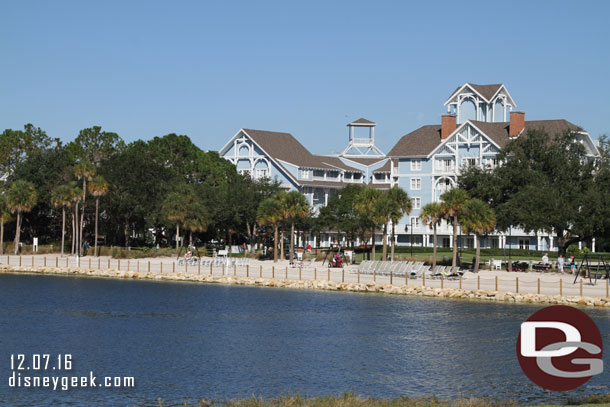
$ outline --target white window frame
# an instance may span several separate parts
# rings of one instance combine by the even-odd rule
[[[421,209],[421,197],[413,197],[412,199],[413,209]]]
[[[309,179],[310,174],[310,170],[308,169],[304,169],[302,168],[298,171],[300,171],[300,175],[299,178],[302,179]]]
[[[410,180],[410,184],[411,190],[421,190],[421,181],[422,179],[418,177],[412,177]]]
[[[255,177],[258,179],[265,178],[269,176],[269,172],[267,168],[258,168],[260,169],[255,169]]]
[[[410,222],[409,227],[418,228],[421,226],[420,219],[418,216],[411,216],[410,218]]]
[[[412,159],[410,163],[410,170],[413,171],[421,171],[422,167],[422,160],[420,159]]]
[[[477,166],[480,164],[479,158],[473,157],[463,157],[461,161],[462,167],[466,167]],[[474,161],[474,164],[471,164],[470,161]]]

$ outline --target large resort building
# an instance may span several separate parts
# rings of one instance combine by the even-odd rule
[[[432,246],[432,230],[422,224],[419,217],[422,207],[429,202],[438,201],[443,193],[456,185],[458,176],[465,167],[472,166],[492,168],[498,165],[497,155],[508,142],[531,129],[543,130],[552,135],[574,130],[589,155],[596,157],[599,153],[589,134],[577,126],[564,119],[527,121],[524,112],[513,110],[517,106],[503,84],[481,85],[466,83],[455,90],[444,103],[448,112],[441,116],[441,124],[423,126],[402,137],[386,155],[375,144],[375,123],[362,118],[348,124],[349,136],[347,148],[339,155],[314,155],[289,133],[247,129],[242,127],[220,150],[220,155],[234,163],[239,173],[246,173],[255,178],[269,177],[278,181],[288,190],[298,190],[304,194],[315,211],[327,204],[331,196],[347,185],[362,184],[385,190],[397,185],[406,191],[413,200],[413,211],[398,222],[396,239],[398,245]],[[552,235],[544,233],[528,233],[516,228],[504,233],[496,233],[483,238],[481,244],[485,248],[516,248],[538,250],[557,250],[557,245]],[[438,246],[452,247],[452,227],[444,221],[438,232]],[[320,241],[307,242],[313,245],[327,246],[335,239],[342,239],[331,233],[325,233]],[[460,247],[474,247],[474,236],[460,236]],[[379,235],[375,242],[382,241]]]

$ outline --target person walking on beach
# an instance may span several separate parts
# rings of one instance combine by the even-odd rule
[[[563,272],[564,266],[564,258],[562,254],[560,254],[557,261],[557,267],[559,272]]]

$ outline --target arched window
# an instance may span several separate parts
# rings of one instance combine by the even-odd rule
[[[269,177],[269,170],[268,163],[264,160],[258,160],[255,165],[255,178],[259,179],[261,178],[265,178]]]
[[[249,156],[250,152],[249,146],[245,144],[242,144],[239,148],[239,156],[244,157],[245,157]]]
[[[471,98],[466,98],[461,102],[460,109],[460,123],[464,123],[468,120],[476,120],[476,106],[474,100]]]
[[[504,105],[502,99],[497,99],[494,105],[494,112],[493,121],[496,122],[504,122]]]

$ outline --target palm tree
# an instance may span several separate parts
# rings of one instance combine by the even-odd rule
[[[393,213],[396,209],[395,203],[389,197],[387,192],[382,192],[380,196],[375,203],[373,217],[376,223],[383,225],[383,238],[382,261],[387,261],[387,238],[388,232],[387,227]]]
[[[441,198],[443,201],[442,206],[444,217],[453,223],[453,251],[452,268],[457,267],[457,229],[462,211],[469,199],[467,192],[458,188],[454,188],[442,194]]]
[[[355,208],[367,221],[371,230],[372,249],[373,261],[376,254],[375,250],[375,234],[377,223],[374,215],[375,211],[375,206],[377,201],[381,195],[380,191],[371,187],[365,187],[357,194],[355,201]]]
[[[183,223],[188,214],[187,211],[188,203],[184,194],[178,191],[174,191],[169,193],[164,201],[163,200],[161,211],[164,217],[171,222],[176,222],[176,251],[178,256],[180,234],[180,223]]]
[[[69,184],[71,189],[72,209],[72,249],[71,253],[76,255],[78,248],[78,229],[77,224],[78,222],[79,204],[82,198],[82,190],[78,187],[77,183],[74,181]]]
[[[464,231],[469,234],[474,233],[476,237],[476,250],[474,270],[475,274],[479,270],[480,256],[480,242],[481,236],[492,231],[495,227],[496,221],[495,213],[486,203],[479,199],[475,198],[468,201],[464,208],[460,223]]]
[[[389,189],[388,192],[388,196],[394,204],[393,210],[390,216],[392,224],[391,238],[392,242],[391,247],[391,261],[394,261],[395,243],[395,227],[403,216],[408,215],[412,211],[413,207],[412,201],[406,192],[401,187],[396,186]]]
[[[290,245],[290,261],[292,262],[294,255],[295,220],[307,216],[309,212],[309,203],[303,194],[297,191],[291,191],[282,195],[284,214],[286,219],[290,220],[291,224]]]
[[[257,212],[257,222],[261,225],[272,225],[274,232],[274,248],[273,252],[274,258],[274,262],[277,262],[278,257],[277,253],[278,243],[278,230],[279,224],[284,217],[284,210],[280,201],[280,200],[275,197],[268,198],[262,201],[259,205]]]
[[[184,228],[189,231],[189,248],[193,248],[193,232],[202,232],[206,230],[209,224],[210,220],[209,215],[205,207],[198,202],[194,200],[189,206],[187,215],[184,220]]]
[[[108,192],[109,186],[106,180],[101,176],[95,176],[90,182],[88,186],[89,191],[96,199],[95,224],[95,231],[94,252],[94,256],[97,256],[98,228],[99,206],[99,201],[100,197],[104,195]]]
[[[433,229],[433,262],[432,266],[433,270],[436,266],[437,256],[437,227],[440,226],[442,220],[444,216],[442,206],[439,202],[430,202],[422,207],[422,210],[420,216],[423,224],[428,226]]]
[[[7,204],[7,199],[5,194],[1,194],[0,197],[0,254],[4,254],[4,224],[12,220],[12,217]]]
[[[91,179],[95,174],[96,170],[95,166],[91,163],[87,161],[81,161],[75,165],[74,170],[74,174],[78,180],[82,180],[83,184],[82,189],[82,205],[81,209],[80,222],[79,222],[77,214],[77,221],[79,224],[77,231],[77,253],[81,254],[83,234],[84,218],[86,195],[87,190],[87,186],[86,182]]]
[[[19,252],[20,233],[22,217],[22,213],[31,211],[37,202],[37,193],[34,185],[30,182],[22,180],[16,180],[9,188],[7,195],[7,206],[10,212],[17,215],[16,220],[15,249],[15,255]]]
[[[62,209],[62,228],[61,251],[61,255],[64,256],[65,229],[66,213],[66,207],[69,207],[72,203],[72,188],[68,185],[61,185],[53,190],[51,198],[52,203],[56,208],[61,207]]]

